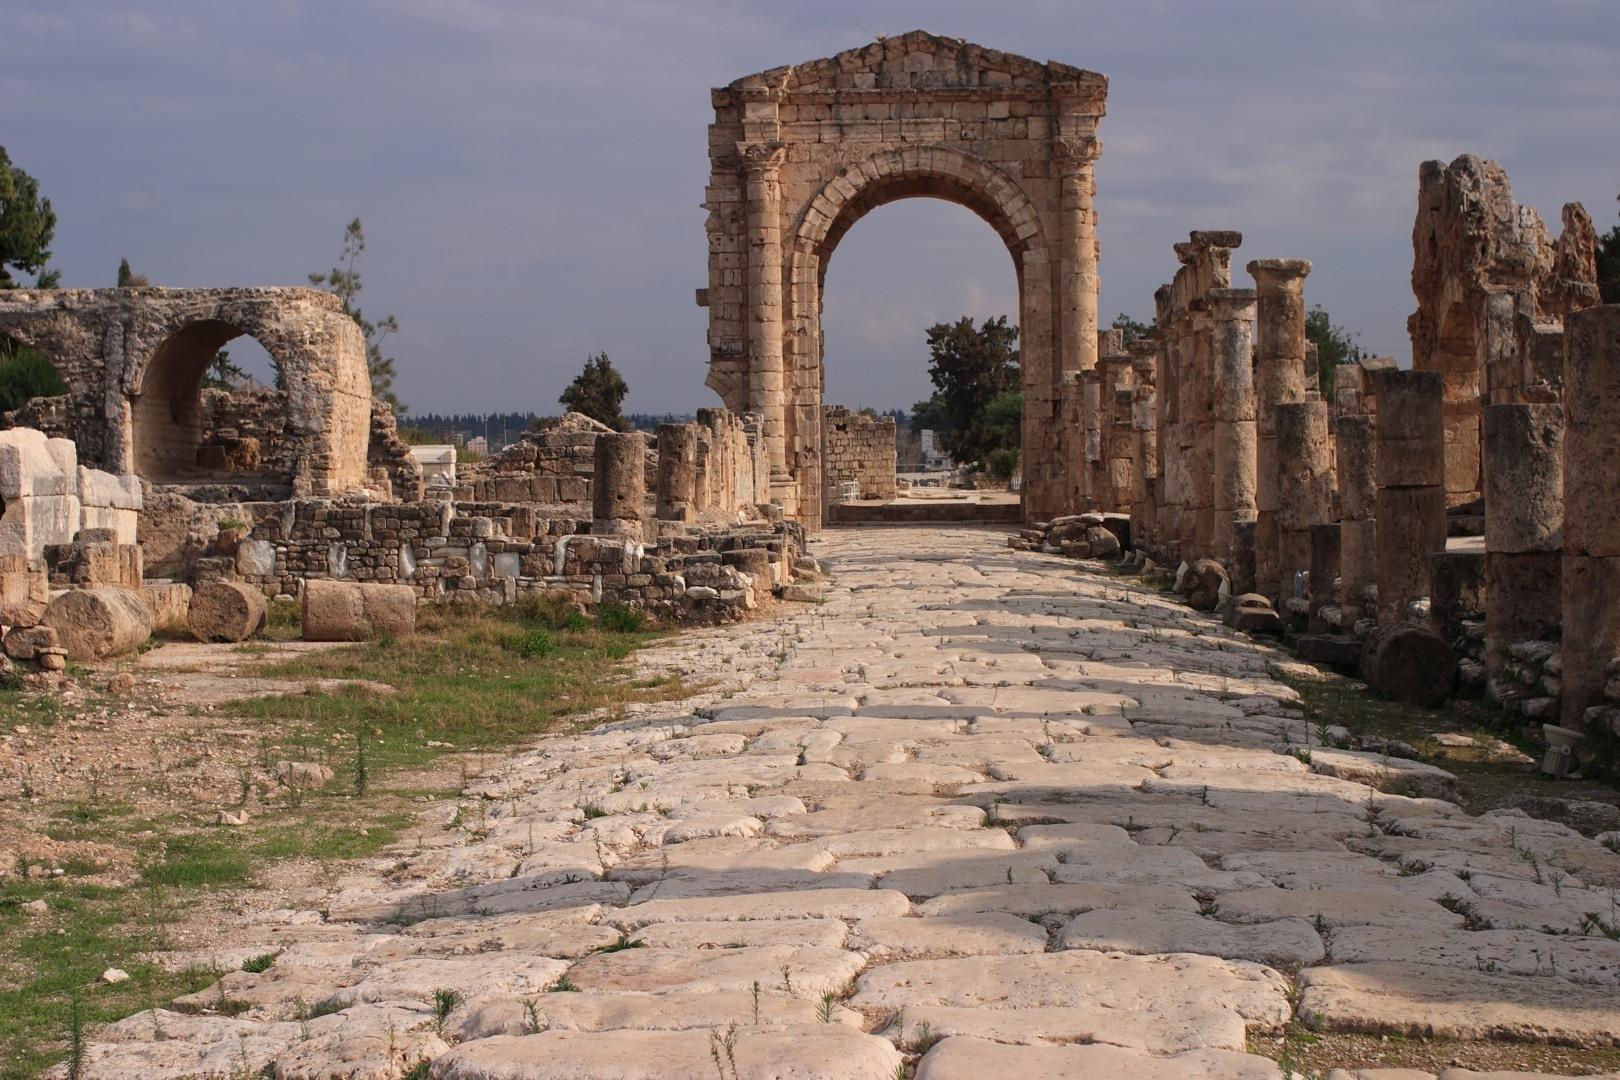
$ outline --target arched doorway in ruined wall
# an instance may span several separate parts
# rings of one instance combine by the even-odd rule
[[[159,483],[230,475],[234,468],[211,469],[197,457],[205,442],[201,390],[203,372],[221,346],[244,335],[256,339],[280,366],[286,389],[254,418],[252,409],[233,409],[222,425],[239,431],[249,419],[277,432],[282,460],[276,467],[296,493],[330,497],[359,489],[366,484],[371,402],[364,341],[357,326],[331,294],[307,288],[182,289],[140,288],[0,292],[0,330],[44,351],[70,386],[60,433],[76,440],[82,463],[120,474],[135,474]]]
[[[1094,133],[1107,99],[1105,77],[1056,63],[1045,64],[918,31],[820,61],[761,73],[714,91],[716,122],[710,127],[709,286],[699,297],[710,308],[710,384],[732,410],[761,415],[772,467],[771,497],[810,529],[821,524],[822,282],[828,258],[850,226],[871,210],[895,199],[924,196],[955,201],[978,214],[1002,236],[1017,271],[1025,406],[1022,444],[1025,518],[1045,517],[1080,507],[1085,497],[1082,436],[1061,422],[1065,388],[1096,363],[1096,249],[1092,167],[1101,147]]]

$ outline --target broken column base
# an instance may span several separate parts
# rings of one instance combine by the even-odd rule
[[[1298,635],[1294,640],[1295,653],[1299,659],[1311,663],[1322,664],[1348,671],[1358,670],[1361,661],[1362,641],[1352,636],[1321,634]]]
[[[1415,624],[1407,623],[1381,626],[1363,643],[1361,655],[1362,677],[1376,690],[1390,699],[1433,708],[1443,703],[1456,687],[1458,680],[1458,667],[1454,652],[1447,642],[1428,628]]]

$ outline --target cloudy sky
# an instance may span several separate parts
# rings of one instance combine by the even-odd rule
[[[606,350],[629,381],[628,410],[683,411],[717,403],[704,385],[706,316],[692,301],[706,277],[703,195],[710,88],[773,66],[811,60],[916,28],[1107,73],[1112,82],[1098,173],[1103,315],[1151,316],[1153,290],[1175,272],[1171,245],[1193,228],[1239,228],[1246,238],[1237,257],[1304,256],[1316,263],[1306,293],[1371,349],[1403,358],[1418,164],[1471,152],[1503,163],[1519,198],[1556,227],[1562,202],[1583,200],[1602,231],[1615,224],[1620,173],[1620,9],[1616,0],[1058,0],[901,2],[692,0],[574,3],[508,0],[8,0],[0,17],[0,145],[41,183],[60,217],[53,251],[66,286],[111,286],[121,256],[159,285],[293,285],[334,264],[346,222],[364,219],[363,310],[397,316],[403,329],[387,346],[398,362],[400,396],[416,411],[556,410],[556,397],[592,351]],[[883,408],[907,405],[928,394],[924,327],[960,315],[1017,314],[1012,263],[989,227],[954,204],[911,199],[875,210],[842,243],[829,267],[826,303],[828,401]]]

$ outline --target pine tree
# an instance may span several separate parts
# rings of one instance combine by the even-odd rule
[[[619,408],[629,388],[604,352],[593,355],[587,360],[582,371],[565,390],[558,401],[570,411],[582,413],[618,431],[628,431],[628,423]]]
[[[45,269],[50,256],[49,246],[57,223],[49,199],[40,197],[38,182],[22,169],[12,166],[4,147],[0,147],[0,290],[23,287],[11,277],[9,268],[36,275],[35,288],[53,288],[59,279],[59,272]]]
[[[403,416],[408,410],[391,389],[397,373],[394,360],[381,354],[381,343],[388,334],[399,331],[399,326],[394,316],[389,315],[374,323],[366,319],[356,301],[363,285],[357,267],[359,255],[366,249],[361,219],[357,217],[346,228],[338,266],[325,274],[313,273],[308,276],[312,285],[324,288],[338,296],[342,303],[342,310],[353,318],[362,331],[365,340],[367,362],[373,396],[387,402],[396,414]],[[284,389],[279,368],[276,373],[277,386]]]

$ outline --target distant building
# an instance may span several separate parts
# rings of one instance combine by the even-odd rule
[[[456,446],[451,444],[439,445],[415,445],[410,447],[411,455],[422,468],[424,483],[430,487],[454,487],[456,482]]]
[[[478,455],[482,457],[489,454],[487,437],[481,436],[476,436],[466,441],[464,449],[470,453]]]
[[[923,471],[943,471],[951,468],[950,456],[943,449],[935,432],[930,429],[924,429],[920,432],[921,462]]]

